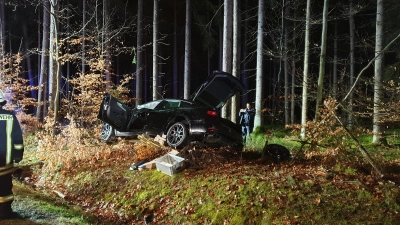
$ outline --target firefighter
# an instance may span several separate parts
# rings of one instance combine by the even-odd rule
[[[10,111],[4,110],[2,107],[6,104],[6,100],[4,98],[4,93],[0,89],[0,220],[3,219],[13,218],[17,215],[12,210],[11,205],[14,199],[12,188],[12,174],[14,170],[14,162],[18,163],[22,160],[24,148],[23,143],[22,131],[18,121],[14,113]]]

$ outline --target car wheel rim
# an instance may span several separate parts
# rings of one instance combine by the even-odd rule
[[[185,127],[181,124],[174,124],[170,129],[167,136],[168,140],[168,144],[171,145],[175,146],[178,145],[184,140],[185,136]]]
[[[109,124],[105,123],[102,126],[102,128],[100,136],[102,140],[108,140],[110,137],[112,133],[112,128]]]

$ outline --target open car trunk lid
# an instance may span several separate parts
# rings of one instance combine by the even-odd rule
[[[239,92],[244,93],[245,87],[240,81],[240,80],[228,73],[224,72],[216,72],[205,81],[196,91],[189,99],[195,102],[198,102],[212,108],[216,109],[220,109],[226,102],[230,98]]]
[[[104,95],[99,111],[97,118],[109,124],[115,129],[120,131],[124,131],[128,122],[130,109],[129,108],[129,107],[124,104],[120,102],[114,97],[110,94],[108,93]]]

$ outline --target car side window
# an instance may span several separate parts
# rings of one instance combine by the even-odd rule
[[[180,106],[180,101],[169,101],[169,107],[172,108],[179,108]]]
[[[167,101],[164,100],[160,102],[155,108],[156,109],[165,109],[169,108],[169,105]]]
[[[178,107],[182,108],[191,107],[191,104],[187,102],[183,101],[181,101],[180,104],[180,106]]]

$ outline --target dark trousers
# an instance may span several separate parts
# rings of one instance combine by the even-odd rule
[[[13,174],[9,173],[2,176],[0,176],[0,218],[8,215],[12,213],[12,210],[11,205],[13,201],[12,182],[12,175]]]

